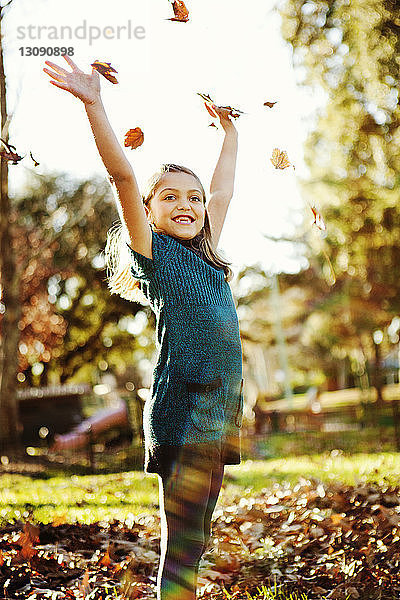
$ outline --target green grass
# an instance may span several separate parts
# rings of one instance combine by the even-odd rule
[[[264,434],[257,443],[257,453],[263,458],[279,458],[294,455],[309,455],[320,454],[338,449],[348,454],[391,452],[396,451],[395,431],[393,427],[379,427],[375,426],[356,430],[322,432],[318,431],[313,431],[270,433]],[[244,444],[245,458],[252,458],[254,451],[250,443],[248,450]]]
[[[285,590],[284,586],[280,587],[275,584],[273,588],[263,585],[257,588],[257,595],[250,595],[247,591],[246,593],[249,600],[308,600],[309,596],[303,593],[299,594],[296,592],[289,592]],[[234,595],[229,593],[227,590],[223,590],[227,600],[230,600],[230,598],[234,598]],[[320,599],[325,600],[326,596]],[[348,600],[348,596],[347,598],[344,600]]]
[[[158,515],[158,479],[156,475],[146,475],[138,470],[116,474],[59,476],[41,478],[3,473],[0,478],[0,520],[9,520],[13,518],[26,518],[31,513],[39,521],[47,523],[59,516],[69,522],[78,521],[82,523],[116,519],[122,520],[140,515]],[[360,454],[346,455],[334,449],[331,453],[297,456],[266,460],[245,460],[240,466],[226,466],[224,484],[218,503],[229,503],[237,496],[247,497],[273,488],[274,484],[293,486],[302,478],[314,478],[323,482],[339,481],[345,484],[373,482],[383,486],[399,484],[400,462],[400,453]]]

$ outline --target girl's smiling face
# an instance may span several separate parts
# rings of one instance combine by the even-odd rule
[[[198,180],[190,174],[179,172],[167,172],[162,177],[155,189],[153,197],[145,208],[148,219],[155,224],[157,228],[172,236],[184,239],[190,239],[196,236],[204,226],[205,208],[203,192]]]

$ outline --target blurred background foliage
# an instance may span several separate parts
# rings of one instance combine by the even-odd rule
[[[88,181],[75,181],[63,174],[44,177],[32,176],[21,197],[13,198],[14,219],[16,224],[14,242],[20,279],[22,317],[20,321],[19,366],[18,378],[22,387],[34,385],[38,386],[80,381],[98,382],[100,374],[108,369],[121,376],[129,366],[150,358],[154,349],[152,339],[153,315],[149,309],[126,301],[108,292],[103,252],[107,231],[118,216],[109,184],[103,179]]]
[[[316,117],[314,127],[305,144],[305,160],[310,174],[302,183],[302,195],[311,204],[318,204],[327,225],[326,237],[308,233],[307,254],[310,268],[295,275],[281,275],[280,282],[288,305],[295,303],[298,312],[287,310],[301,326],[295,336],[302,349],[291,357],[300,367],[308,358],[320,364],[325,373],[332,375],[341,361],[347,362],[354,375],[361,376],[368,362],[380,367],[382,357],[394,352],[397,357],[399,323],[400,283],[397,270],[400,257],[400,110],[398,101],[400,56],[400,8],[396,1],[368,0],[304,1],[288,0],[281,5],[282,34],[293,50],[293,60],[301,84],[326,91],[326,104]],[[328,269],[324,253],[329,257],[336,275],[336,284],[332,287],[324,284]],[[292,318],[289,329],[296,332]],[[373,382],[379,386],[380,379],[375,377]]]

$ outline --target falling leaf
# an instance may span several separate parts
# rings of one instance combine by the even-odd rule
[[[211,106],[206,102],[204,102],[204,104],[206,108],[209,113],[213,118],[217,118],[218,116],[213,110]]]
[[[136,129],[131,129],[126,132],[124,142],[124,147],[130,147],[131,149],[135,149],[142,145],[144,141],[144,135],[142,131],[139,127],[134,128]]]
[[[282,170],[288,167],[293,166],[289,160],[286,151],[282,151],[277,148],[276,147],[273,151],[272,158],[270,159],[272,163],[276,169],[282,169]]]
[[[270,108],[274,108],[273,107],[277,102],[278,101],[272,102],[268,102],[268,101],[263,104],[263,105]]]
[[[96,60],[90,65],[94,68],[102,75],[113,84],[117,84],[118,82],[116,78],[110,73],[115,73],[119,72],[117,71],[112,67],[110,63],[104,62],[98,61],[100,60]]]
[[[318,210],[317,210],[315,206],[310,206],[310,208],[313,214],[314,218],[313,224],[315,224],[321,231],[325,231],[326,230],[326,226],[322,217]]]
[[[215,125],[216,124],[212,122],[212,123],[209,124],[209,127],[213,127],[218,129],[219,128]]]
[[[34,166],[37,167],[35,166],[39,166],[40,163],[33,157],[32,152],[30,152],[30,156],[33,162],[34,162]]]
[[[218,115],[215,113],[213,109],[215,105],[209,94],[197,93],[204,101],[204,105],[210,115],[213,119],[217,119]],[[210,126],[216,127],[215,124],[211,124]]]
[[[2,139],[0,137],[0,140],[3,144],[5,147],[5,149],[0,150],[0,156],[6,160],[12,161],[12,164],[16,165],[23,157],[19,155],[16,151],[16,147],[12,145],[7,143]]]
[[[218,114],[215,113],[215,109],[224,109],[228,111],[228,116],[231,116],[233,118],[238,118],[241,114],[245,114],[244,112],[238,109],[234,108],[230,106],[219,106],[215,104],[215,103],[208,94],[201,93],[197,93],[204,101],[204,105],[209,113],[213,118],[217,118]]]
[[[217,108],[229,110],[229,116],[231,116],[233,118],[238,118],[241,114],[245,114],[244,112],[238,109],[234,108],[230,106],[217,106]]]
[[[168,20],[182,22],[187,22],[189,19],[189,12],[185,4],[182,0],[175,0],[171,1],[175,17],[167,19]]]
[[[212,104],[214,103],[210,96],[207,94],[201,93],[197,93],[204,101],[209,103]]]

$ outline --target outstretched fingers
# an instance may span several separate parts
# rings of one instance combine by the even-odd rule
[[[45,65],[46,64],[52,68],[53,70],[62,75],[65,76],[69,73],[64,69],[58,65],[50,61],[45,61]]]
[[[61,75],[56,75],[58,74],[53,72],[55,71],[49,71],[49,69],[47,69],[43,68],[43,71],[52,77],[58,81],[64,82],[64,77],[61,77]],[[52,83],[51,81],[50,83]]]
[[[79,68],[72,60],[67,54],[64,54],[63,56],[65,60],[66,60],[73,70],[80,72],[83,72]]]

